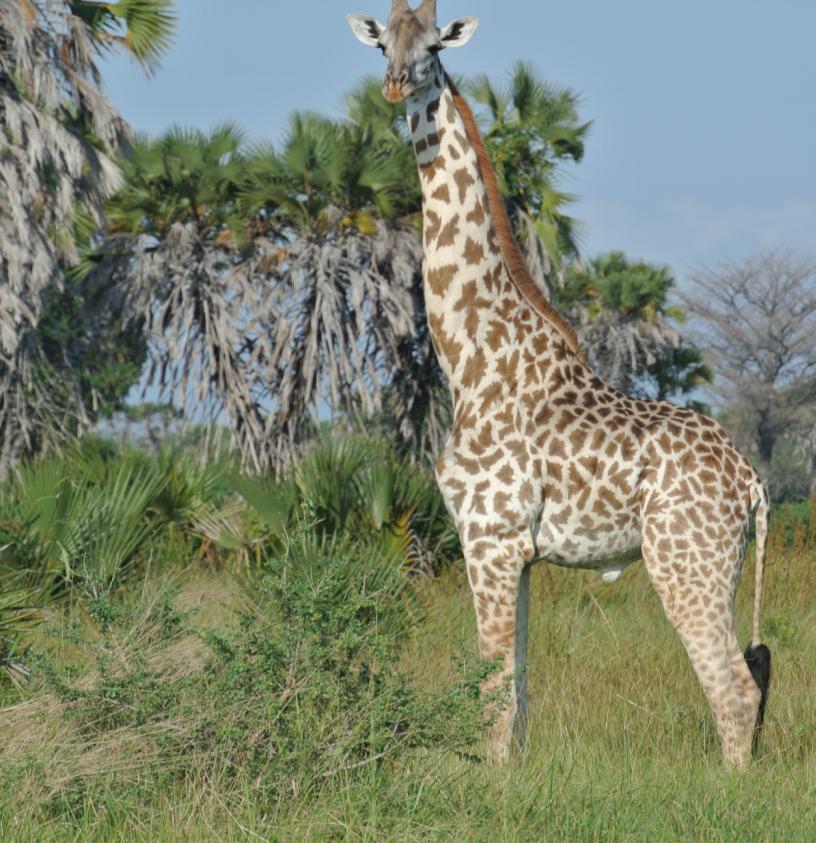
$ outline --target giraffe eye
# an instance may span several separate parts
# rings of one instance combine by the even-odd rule
[[[384,44],[378,42],[377,47],[379,48],[383,55],[387,54],[386,53],[386,48]]]
[[[437,55],[441,50],[441,46],[439,45],[433,45],[428,48],[429,53],[432,55]]]

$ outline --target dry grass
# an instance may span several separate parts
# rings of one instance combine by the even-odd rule
[[[3,737],[0,741],[0,768],[9,771],[23,763],[30,771],[18,781],[15,796],[21,805],[36,806],[49,803],[78,783],[110,779],[119,782],[138,782],[146,772],[167,761],[157,742],[174,733],[181,739],[195,724],[180,717],[175,711],[151,724],[97,731],[87,718],[73,717],[75,702],[44,691],[2,710]],[[190,628],[224,626],[234,618],[240,595],[237,584],[225,575],[197,571],[195,576],[164,578],[145,585],[135,602],[139,606],[126,631],[103,636],[79,605],[65,615],[51,612],[49,637],[42,630],[36,638],[63,664],[87,665],[102,647],[109,660],[125,671],[134,667],[136,659],[144,659],[146,666],[170,686],[202,671],[208,652],[204,643]],[[156,606],[172,594],[174,604],[187,613],[190,623],[177,635],[169,637],[158,633],[162,621],[156,617]],[[82,671],[71,685],[80,692],[96,686],[100,677],[95,669]],[[194,761],[189,756],[179,760],[179,766],[187,767]]]

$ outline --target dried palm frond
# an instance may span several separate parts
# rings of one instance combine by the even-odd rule
[[[653,322],[609,310],[593,315],[584,307],[571,307],[565,314],[575,329],[582,349],[584,349],[593,368],[607,384],[630,394],[638,394],[638,379],[643,377],[646,371],[658,361],[671,356],[671,352],[680,346],[681,338],[675,327],[664,320]]]
[[[270,418],[270,431],[277,444],[277,460],[286,460],[288,451],[298,442],[302,420],[321,400],[351,415],[358,410],[368,417],[390,409],[408,434],[422,392],[414,380],[418,366],[429,361],[429,344],[416,328],[424,324],[419,269],[421,262],[421,241],[412,228],[377,221],[375,235],[364,235],[355,229],[339,229],[330,236],[303,235],[295,238],[289,247],[287,263],[280,272],[273,293],[278,329],[269,363],[276,406]],[[407,392],[402,390],[410,380],[414,387]]]
[[[79,216],[101,225],[104,201],[122,182],[114,157],[129,147],[128,127],[100,89],[100,74],[94,60],[116,31],[123,28],[127,36],[119,45],[148,66],[166,46],[174,21],[169,0],[130,0],[113,6],[60,0],[0,0],[0,185],[0,395],[0,475],[7,471],[17,455],[29,447],[33,438],[61,428],[64,415],[82,421],[84,406],[69,399],[70,390],[60,389],[58,406],[50,399],[40,346],[33,336],[48,288],[62,284],[64,268],[80,258],[73,237]]]

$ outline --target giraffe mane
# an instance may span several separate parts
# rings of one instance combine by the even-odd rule
[[[502,257],[511,280],[529,305],[560,334],[570,349],[585,363],[585,358],[580,348],[575,331],[549,302],[532,277],[514,235],[504,200],[499,189],[496,174],[485,147],[473,112],[449,76],[445,73],[447,83],[452,93],[455,105],[464,123],[469,141],[473,145],[485,186],[489,210],[493,219]]]

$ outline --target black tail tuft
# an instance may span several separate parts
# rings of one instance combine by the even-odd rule
[[[757,728],[763,726],[765,709],[771,677],[771,654],[769,649],[765,644],[753,645],[749,644],[745,651],[744,656],[752,676],[760,690],[761,695],[756,724]]]

